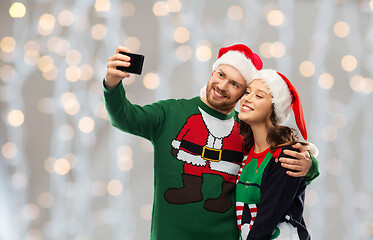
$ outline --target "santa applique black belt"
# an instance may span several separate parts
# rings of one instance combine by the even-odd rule
[[[205,146],[202,146],[185,140],[181,140],[180,148],[182,148],[192,153],[197,155],[201,155],[202,158],[206,160],[218,162],[222,160],[225,161],[238,163],[242,162],[243,157],[243,153],[238,151],[223,149],[217,149],[209,148]]]

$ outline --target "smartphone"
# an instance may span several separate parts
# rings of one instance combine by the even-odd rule
[[[136,74],[141,75],[144,61],[144,56],[140,54],[129,53],[123,52],[118,52],[120,53],[128,56],[131,58],[129,67],[117,67],[117,69],[123,71]]]

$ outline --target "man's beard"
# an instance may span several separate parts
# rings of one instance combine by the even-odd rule
[[[218,90],[227,97],[225,97],[220,100],[216,98],[214,98],[213,93],[214,95],[213,90],[214,92],[213,86],[208,84],[207,86],[206,93],[206,97],[207,101],[211,106],[217,110],[225,112],[226,111],[232,111],[235,107],[239,99],[231,99],[230,95],[227,96],[225,91]]]

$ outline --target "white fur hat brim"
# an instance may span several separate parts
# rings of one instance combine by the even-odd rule
[[[219,66],[224,64],[229,65],[233,67],[239,71],[248,84],[250,83],[254,74],[258,71],[250,59],[247,58],[242,52],[231,50],[224,54],[214,62],[213,67],[213,71],[215,71]]]

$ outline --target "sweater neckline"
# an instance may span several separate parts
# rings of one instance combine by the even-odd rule
[[[195,97],[197,105],[203,109],[206,112],[210,115],[211,115],[221,120],[226,120],[231,118],[234,117],[235,113],[235,110],[234,110],[228,114],[225,114],[217,111],[213,109],[207,105],[202,101],[200,97]]]
[[[250,150],[249,155],[253,158],[259,159],[265,157],[268,153],[269,151],[270,153],[270,147],[269,147],[265,150],[259,153],[255,153],[254,150],[254,145]]]

